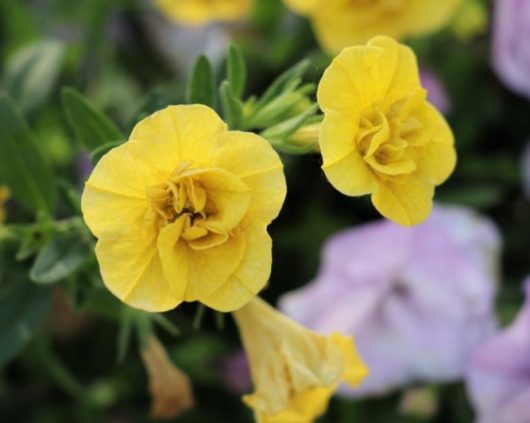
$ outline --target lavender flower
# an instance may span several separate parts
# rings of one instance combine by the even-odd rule
[[[493,65],[500,79],[511,89],[519,94],[530,98],[530,2],[526,0],[495,0],[493,39]]]
[[[461,377],[473,349],[495,330],[496,324],[493,310],[499,247],[499,235],[492,223],[463,208],[437,206],[427,223],[411,228],[405,228],[387,221],[369,224],[342,232],[331,238],[324,249],[321,270],[315,281],[300,290],[285,295],[280,301],[280,307],[303,324],[317,331],[326,332],[338,331],[354,335],[361,355],[370,369],[370,374],[360,388],[348,394],[358,396],[383,394],[413,381],[449,381]]]
[[[530,417],[530,276],[525,283],[526,302],[515,321],[507,328],[493,336],[479,347],[473,355],[467,378],[467,383],[469,395],[477,412],[478,422],[483,423],[524,423],[529,421]]]

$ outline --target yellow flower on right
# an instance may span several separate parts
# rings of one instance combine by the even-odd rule
[[[318,90],[318,102],[324,114],[320,135],[320,147],[323,159],[323,169],[330,183],[344,195],[359,196],[370,194],[375,207],[385,217],[405,226],[411,226],[423,222],[430,215],[435,186],[442,184],[454,170],[456,162],[453,134],[445,119],[427,99],[427,92],[421,86],[416,58],[412,50],[388,37],[380,36],[372,39],[365,45],[346,48],[335,58],[322,77]]]
[[[348,46],[366,42],[372,37],[380,34],[400,38],[404,36],[429,34],[439,29],[448,23],[463,0],[283,0],[295,12],[308,17],[312,23],[318,39],[323,48],[331,53],[335,53]]]

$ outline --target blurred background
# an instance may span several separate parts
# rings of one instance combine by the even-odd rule
[[[367,198],[353,199],[339,194],[323,177],[320,155],[283,155],[289,192],[281,216],[269,227],[275,246],[272,277],[263,297],[314,329],[326,331],[333,327],[359,335],[360,349],[375,363],[388,363],[385,353],[403,347],[403,361],[375,373],[373,384],[357,393],[341,391],[320,422],[472,422],[481,400],[473,388],[469,368],[475,349],[513,321],[524,301],[522,281],[530,271],[530,149],[530,10],[519,2],[511,26],[520,25],[517,40],[508,40],[498,16],[500,6],[487,1],[463,0],[461,8],[443,29],[427,36],[404,39],[417,53],[422,79],[433,103],[445,114],[455,134],[459,163],[452,178],[437,190],[435,216],[425,225],[408,231],[381,220]],[[311,60],[304,81],[317,83],[331,59],[319,46],[309,20],[290,11],[280,0],[257,0],[248,16],[233,21],[192,27],[174,22],[151,2],[136,0],[1,0],[0,5],[0,89],[8,92],[23,112],[60,181],[67,180],[79,194],[92,166],[67,124],[61,103],[61,87],[70,86],[84,94],[126,134],[140,118],[165,106],[184,102],[187,78],[198,55],[207,54],[221,78],[227,49],[232,42],[242,47],[248,68],[247,95],[262,93],[279,74],[302,59]],[[104,289],[92,289],[99,277],[95,261],[60,283],[18,293],[6,293],[7,279],[23,286],[32,253],[15,262],[6,251],[0,262],[0,420],[26,422],[152,422],[148,376],[135,339],[127,334],[121,305]],[[156,331],[171,360],[192,382],[196,405],[173,420],[184,422],[252,422],[252,414],[241,402],[241,394],[252,390],[236,331],[230,317],[223,318],[206,309],[198,326],[197,306],[186,304],[167,314]],[[33,218],[14,202],[7,203],[8,223],[28,222]],[[39,60],[29,86],[17,84],[28,60]],[[357,282],[376,280],[387,287],[368,294]],[[59,200],[58,215],[69,216],[68,200]],[[453,334],[434,339],[421,335],[430,331]],[[521,59],[499,55],[496,49],[505,49]],[[338,292],[352,301],[333,302]],[[527,422],[521,414],[505,422]],[[515,66],[528,80],[513,77]],[[386,268],[384,275],[374,275],[374,268]],[[360,311],[368,302],[372,309]],[[23,323],[32,328],[25,334]]]

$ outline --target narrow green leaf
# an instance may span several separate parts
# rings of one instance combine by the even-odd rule
[[[109,118],[95,107],[88,99],[72,88],[63,88],[62,97],[63,108],[69,124],[74,132],[77,139],[82,145],[90,151],[94,150],[103,145],[112,142],[116,142],[124,140],[125,136]]]
[[[288,145],[287,141],[294,133],[313,118],[318,109],[318,105],[314,104],[304,112],[294,117],[269,128],[259,134],[263,137],[279,150],[283,152],[294,154],[309,152],[311,148]]]
[[[29,111],[42,104],[49,96],[58,79],[64,54],[64,47],[61,42],[54,40],[45,40],[34,43],[18,51],[7,60],[4,82],[8,92],[23,111]]]
[[[0,180],[9,187],[16,201],[29,211],[36,213],[41,209],[51,214],[54,208],[55,192],[52,169],[25,120],[7,95],[0,95]]]
[[[5,263],[7,272],[0,277],[0,366],[16,356],[32,338],[36,332],[51,304],[52,290],[47,287],[38,286],[27,281],[24,277],[24,269],[13,263]]]
[[[230,82],[225,80],[221,85],[220,90],[220,95],[224,118],[228,125],[230,129],[238,129],[240,124],[241,124],[243,112],[243,105],[241,101],[236,97],[232,89]]]
[[[256,109],[259,109],[279,95],[285,92],[285,88],[288,87],[289,91],[294,90],[299,83],[301,83],[301,78],[308,69],[310,62],[307,58],[287,70],[276,78],[256,104]],[[293,81],[294,82],[294,88],[293,89]]]
[[[39,253],[30,271],[30,277],[36,284],[49,284],[54,283],[70,275],[80,268],[86,261],[90,254],[91,249],[86,239],[77,232],[71,232],[57,237],[47,243]]]
[[[206,56],[200,56],[195,63],[188,85],[188,90],[187,95],[189,104],[202,104],[214,108],[216,107],[216,98],[215,79],[212,65]]]
[[[229,49],[227,61],[227,78],[231,85],[233,93],[237,98],[241,98],[243,94],[246,82],[247,72],[245,60],[241,48],[236,45],[231,45]]]

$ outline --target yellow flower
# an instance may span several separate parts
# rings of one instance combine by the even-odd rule
[[[460,39],[467,40],[486,31],[488,23],[488,16],[484,4],[479,0],[466,0],[462,5],[452,22],[451,27],[452,30]]]
[[[98,240],[96,252],[105,285],[122,301],[134,307],[150,311],[164,311],[175,307],[183,301],[199,301],[219,311],[231,311],[242,306],[263,288],[269,276],[271,267],[271,240],[265,228],[278,214],[285,198],[286,190],[282,164],[277,154],[264,139],[254,134],[227,130],[227,126],[212,109],[201,105],[169,106],[142,121],[134,129],[128,142],[110,151],[100,160],[86,184],[81,204],[85,221]]]
[[[424,221],[430,214],[435,187],[447,179],[455,167],[456,157],[452,132],[442,115],[426,99],[427,93],[420,85],[417,65],[414,53],[408,48],[387,37],[376,37],[364,46],[357,46],[345,49],[335,58],[323,76],[318,89],[318,102],[325,115],[320,136],[320,144],[323,160],[323,169],[330,183],[341,192],[352,197],[371,194],[374,205],[382,215],[403,225],[410,226]]]
[[[234,21],[243,18],[249,14],[252,4],[252,0],[155,0],[158,8],[172,20],[178,23],[195,26],[198,25],[204,25],[211,22],[218,21]]]
[[[342,48],[367,42],[371,38],[377,35],[386,35],[398,38],[411,35],[419,35],[431,33],[439,29],[448,22],[462,0],[285,0],[286,4],[299,14],[308,16],[312,23],[318,39],[323,48],[333,53],[339,52]]]
[[[183,412],[193,406],[194,402],[193,394],[189,377],[173,364],[167,354],[162,344],[153,335],[148,341],[146,348],[142,350],[141,356],[148,374],[149,380],[149,388],[152,399],[152,404],[151,415],[153,419],[165,419],[174,418],[178,416]]]
[[[5,222],[7,218],[7,212],[5,208],[5,204],[11,197],[11,193],[8,187],[6,186],[0,186],[0,224]]]
[[[255,392],[243,398],[244,402],[254,410],[258,423],[309,423],[325,412],[330,398],[340,382],[344,381],[355,387],[367,376],[368,371],[355,349],[352,338],[335,333],[328,337],[311,331],[291,320],[258,298],[255,298],[244,307],[233,313],[248,359]]]

